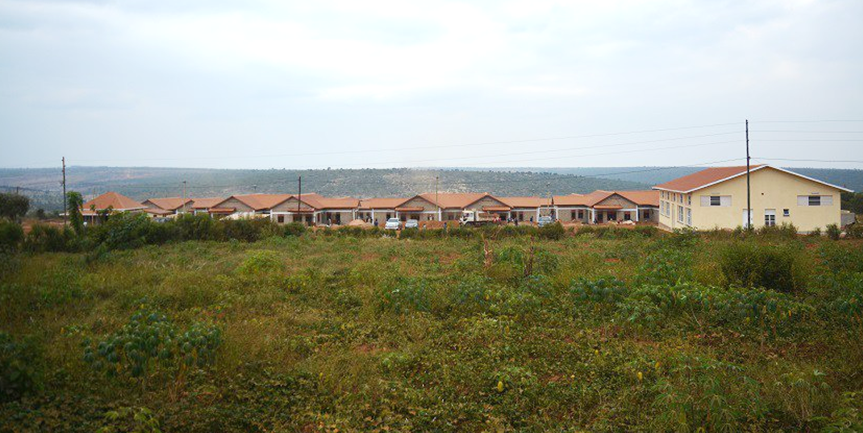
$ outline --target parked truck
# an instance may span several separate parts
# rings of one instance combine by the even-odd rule
[[[478,226],[498,223],[501,220],[498,214],[486,212],[470,210],[465,210],[460,221],[462,225]]]

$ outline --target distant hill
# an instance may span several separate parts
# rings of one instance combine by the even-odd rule
[[[450,169],[346,169],[320,170],[247,170],[160,168],[132,167],[67,167],[67,189],[81,192],[87,199],[107,191],[116,191],[139,200],[153,197],[182,196],[184,179],[189,197],[227,196],[239,193],[297,193],[297,177],[302,176],[304,192],[315,192],[326,196],[385,197],[407,196],[435,190],[435,176],[439,176],[438,189],[442,192],[488,192],[503,196],[584,193],[599,189],[616,190],[647,189],[650,185],[636,181],[555,173],[542,169],[518,171],[489,171]],[[18,188],[32,199],[32,207],[50,210],[62,209],[61,174],[59,169],[0,169],[0,190],[14,190]]]
[[[588,176],[637,182],[652,185],[658,184],[699,171],[704,168],[688,167],[597,167],[593,168],[543,168],[542,170],[554,173],[571,175]],[[800,174],[857,191],[863,191],[863,170],[857,169],[835,169],[782,167]],[[520,171],[533,170],[529,168],[509,168],[505,170],[516,170]]]

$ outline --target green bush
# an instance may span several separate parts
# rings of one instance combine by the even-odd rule
[[[538,237],[553,240],[558,240],[562,239],[566,235],[566,231],[563,226],[560,222],[556,221],[556,222],[543,226],[538,229]]]
[[[590,280],[583,278],[573,281],[569,288],[569,292],[577,310],[589,312],[592,311],[602,310],[607,311],[613,308],[626,297],[629,291],[624,282],[611,276],[606,276],[594,280]]]
[[[218,232],[216,228],[217,221],[208,215],[204,214],[198,215],[188,213],[179,216],[172,222],[167,223],[175,225],[178,231],[177,235],[180,240],[214,240],[218,239]]]
[[[826,235],[832,240],[839,240],[841,236],[842,231],[837,224],[830,224],[826,226]]]
[[[300,236],[304,234],[306,230],[306,226],[304,224],[297,222],[292,222],[283,226],[283,235],[287,237],[288,236],[292,236],[296,237]]]
[[[846,238],[851,239],[863,239],[863,224],[859,223],[855,223],[846,227]]]
[[[149,378],[158,371],[162,370],[182,376],[188,367],[200,368],[213,363],[217,349],[221,343],[221,331],[215,325],[196,323],[183,333],[178,332],[175,326],[164,314],[143,310],[134,314],[129,321],[118,331],[97,342],[84,341],[84,361],[97,371],[102,372],[109,377],[125,377],[139,381],[145,390]]]
[[[383,289],[379,295],[379,306],[381,310],[385,310],[392,311],[399,314],[405,314],[412,311],[426,312],[430,312],[432,308],[431,300],[434,289],[427,279],[421,278],[407,278],[403,277],[398,279],[395,283]]]
[[[36,357],[35,347],[31,343],[17,340],[7,333],[0,331],[0,403],[15,400],[36,389],[37,382]]]
[[[252,275],[264,273],[281,272],[286,269],[286,265],[283,259],[276,251],[267,250],[251,251],[237,270],[241,275]]]
[[[24,240],[24,249],[31,252],[55,252],[74,251],[76,248],[76,237],[71,229],[67,227],[59,228],[55,226],[42,224],[34,224]]]
[[[692,279],[692,256],[690,252],[685,249],[665,247],[650,253],[646,259],[639,268],[635,280],[638,285],[674,285],[680,282],[688,281]],[[678,241],[671,241],[675,243]]]
[[[762,287],[787,293],[794,291],[797,287],[794,272],[796,253],[791,247],[785,246],[762,244],[752,241],[743,241],[734,243],[724,248],[719,255],[720,268],[725,278],[730,285],[742,287]]]
[[[0,251],[6,251],[8,252],[17,251],[21,242],[24,238],[24,233],[22,227],[17,223],[4,219],[0,219]]]

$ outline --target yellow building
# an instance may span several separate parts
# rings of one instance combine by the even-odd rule
[[[794,225],[803,234],[818,229],[824,230],[827,225],[841,223],[841,192],[851,190],[783,169],[766,165],[754,165],[750,169],[751,212],[747,212],[747,184],[746,167],[720,167],[710,168],[653,187],[660,192],[659,225],[666,229],[691,228],[699,230],[722,229],[732,229],[746,226],[748,215],[754,228],[778,225],[785,223]]]

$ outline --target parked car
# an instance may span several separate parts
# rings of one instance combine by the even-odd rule
[[[549,224],[551,224],[555,221],[549,216],[543,216],[539,217],[538,222],[537,222],[539,227],[542,227]]]
[[[385,230],[399,230],[401,226],[401,221],[397,218],[391,218],[386,221],[385,226]]]
[[[412,228],[417,228],[419,227],[418,222],[418,220],[414,219],[411,219],[407,220],[404,227],[405,229]]]

